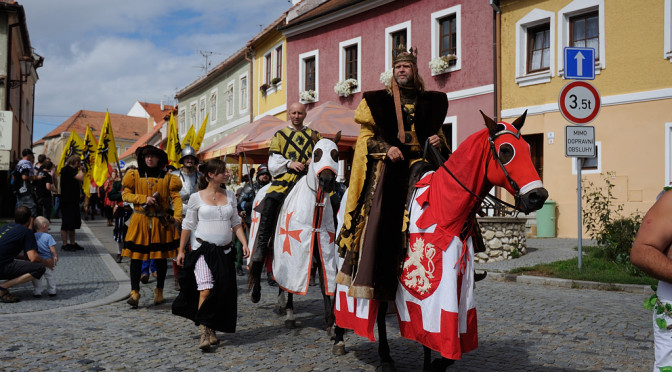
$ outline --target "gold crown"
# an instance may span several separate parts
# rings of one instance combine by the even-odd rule
[[[393,65],[399,62],[405,61],[406,62],[410,62],[417,65],[417,48],[409,48],[407,51],[406,48],[402,43],[397,48],[393,50],[392,57],[393,55]]]

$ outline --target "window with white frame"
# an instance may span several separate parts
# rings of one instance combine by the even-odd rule
[[[457,147],[457,116],[450,116],[445,118],[442,127],[442,131],[445,137],[446,137],[447,143],[450,147],[451,151],[455,151]]]
[[[516,59],[515,63],[516,73],[516,82],[521,86],[526,86],[550,82],[551,77],[555,76],[555,14],[552,12],[538,9],[534,9],[522,18],[516,24]]]
[[[211,91],[210,96],[210,113],[209,111],[210,118],[210,122],[212,123],[216,122],[217,118],[217,90],[215,89]]]
[[[227,110],[227,119],[228,119],[234,116],[234,83],[230,81],[227,86],[226,100]]]
[[[203,121],[205,117],[206,109],[206,98],[205,96],[200,98],[199,107],[199,116],[198,123],[196,124],[200,125]],[[194,125],[195,129],[197,126],[198,125]]]
[[[602,172],[601,161],[602,160],[601,153],[601,141],[596,141],[595,144],[596,157],[592,158],[583,158],[583,165],[581,169],[582,174],[599,174]],[[577,174],[577,164],[580,158],[572,158],[572,174]]]
[[[270,52],[264,55],[264,83],[268,85],[272,84],[271,83],[272,77],[272,53]]]
[[[306,52],[299,55],[299,85],[300,101],[304,103],[309,102],[314,102],[318,101],[319,95],[319,50],[314,50],[312,51]],[[312,90],[312,100],[300,98],[302,97],[311,98],[305,95]]]
[[[240,95],[239,110],[241,113],[247,111],[249,97],[248,94],[248,75],[244,74],[239,77],[239,84],[240,88],[239,89]]]
[[[392,69],[392,52],[400,45],[404,45],[407,49],[411,47],[412,43],[411,34],[411,20],[392,26],[385,28],[385,51],[386,55],[385,62],[386,60],[385,71]]]
[[[664,48],[663,50],[664,54],[664,58],[670,60],[672,63],[672,0],[665,0],[664,7]]]
[[[178,118],[178,125],[180,129],[180,133],[181,132],[185,133],[187,129],[186,128],[187,124],[186,117],[186,109],[183,109],[179,111]]]
[[[274,51],[275,57],[275,73],[274,77],[280,80],[281,82],[282,78],[282,67],[283,49],[281,44],[280,46],[276,47]]]
[[[361,37],[358,37],[345,41],[339,43],[339,81],[343,81],[349,79],[357,80],[357,88],[353,90],[353,94],[361,91]]]
[[[595,48],[595,74],[599,74],[601,70],[605,68],[606,64],[605,45],[604,4],[604,0],[575,0],[558,12],[558,41],[557,52],[559,56],[563,55],[563,51],[564,47],[591,47]],[[558,69],[560,73],[564,73],[564,63],[563,58],[558,58]]]
[[[461,69],[461,4],[432,13],[430,17],[431,25],[431,58],[436,59],[446,56],[454,56],[455,58],[449,61],[449,67],[441,73],[453,71]]]
[[[198,112],[197,106],[197,102],[192,102],[190,105],[190,123],[188,124],[192,125],[197,126],[197,110]],[[185,133],[186,131],[188,126],[186,124],[185,127]]]

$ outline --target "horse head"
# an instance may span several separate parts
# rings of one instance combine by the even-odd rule
[[[340,137],[340,130],[335,138],[336,142],[328,139],[322,139],[317,142],[313,150],[309,173],[314,173],[318,181],[317,183],[324,192],[329,193],[335,189],[337,172],[338,172],[338,148],[336,144]]]
[[[526,117],[527,110],[511,124],[504,122],[496,122],[481,112],[489,132],[489,141],[492,157],[488,160],[487,169],[487,179],[491,184],[502,187],[514,195],[516,208],[525,213],[540,209],[548,196],[548,192],[544,187],[532,162],[529,144],[523,139],[520,132]]]

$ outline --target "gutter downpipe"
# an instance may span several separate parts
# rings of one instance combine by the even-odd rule
[[[501,120],[500,115],[501,111],[500,107],[501,103],[501,60],[500,45],[501,41],[500,28],[501,15],[500,0],[490,0],[490,5],[493,9],[493,80],[494,84],[493,105],[494,122],[498,122]],[[495,195],[499,198],[503,197],[502,196],[501,188],[497,187],[495,189]]]
[[[254,75],[254,60],[253,56],[254,54],[254,50],[252,46],[248,46],[247,50],[245,54],[245,59],[249,62],[250,66],[249,70],[250,70],[248,77],[248,90],[249,100],[248,107],[250,115],[250,126],[253,122],[254,115],[253,108],[253,104],[254,98],[252,88],[253,84],[252,83]],[[242,181],[242,172],[243,158],[239,153],[238,158],[238,179]],[[247,177],[251,185],[253,180],[252,181],[251,177]]]
[[[490,4],[493,9],[493,63],[494,97],[493,107],[494,109],[494,119],[497,123],[500,119],[501,107],[501,55],[500,48],[501,38],[500,29],[501,15],[500,0],[490,0]]]

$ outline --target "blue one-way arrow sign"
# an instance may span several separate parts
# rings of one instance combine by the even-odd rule
[[[593,48],[565,47],[564,50],[564,79],[591,80],[595,80],[595,52]]]

